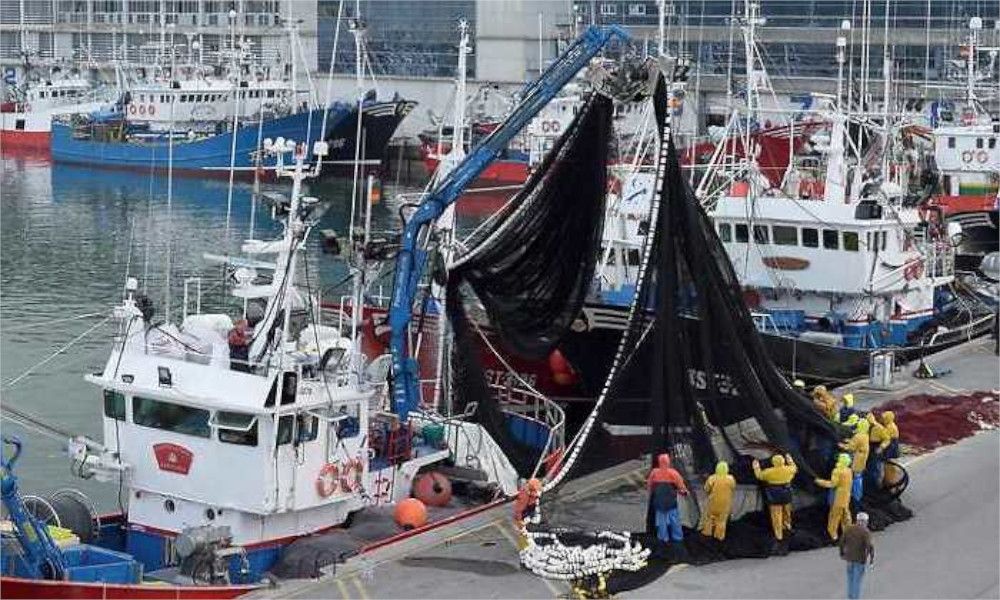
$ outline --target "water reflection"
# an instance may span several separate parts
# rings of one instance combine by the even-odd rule
[[[101,322],[103,317],[67,318],[94,313],[105,313],[120,300],[126,275],[138,277],[158,306],[157,314],[163,316],[169,254],[172,304],[178,311],[184,278],[202,276],[205,290],[220,290],[223,280],[221,270],[206,263],[202,255],[233,252],[248,235],[251,219],[251,184],[238,182],[234,187],[227,226],[228,181],[175,177],[172,186],[172,199],[168,208],[166,178],[137,172],[98,170],[50,163],[37,157],[6,157],[0,160],[0,377],[3,402],[20,407],[72,431],[100,438],[100,392],[82,380],[83,374],[102,370],[114,329],[107,323],[14,385],[8,383],[88,329]],[[23,489],[44,494],[69,485],[84,490],[106,510],[115,505],[115,488],[73,478],[61,443],[3,421],[3,430],[19,434],[29,443],[19,469]],[[327,179],[309,186],[308,193],[330,203],[317,229],[333,229],[344,236],[350,214],[350,181]],[[347,271],[343,263],[321,253],[319,236],[314,234],[305,256],[312,274],[324,287],[343,279]],[[396,229],[398,221],[393,189],[386,192],[387,202],[373,207],[372,222],[375,229]],[[254,216],[256,237],[269,239],[280,234],[282,228],[259,206]],[[290,186],[269,184],[265,189],[287,194]]]

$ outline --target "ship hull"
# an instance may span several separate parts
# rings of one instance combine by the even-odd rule
[[[384,102],[376,102],[364,105],[362,113],[362,141],[360,151],[361,160],[369,164],[380,164],[384,159],[388,145],[403,119],[412,112],[417,102],[405,100],[393,100]],[[330,148],[330,155],[327,160],[335,164],[353,165],[356,150],[355,143],[358,125],[356,108],[347,117],[339,120],[326,138]]]
[[[233,153],[233,133],[226,132],[200,139],[177,141],[172,144],[161,140],[147,142],[131,141],[102,141],[82,138],[83,133],[66,124],[56,122],[52,123],[52,158],[58,162],[104,167],[163,171],[170,170],[179,173],[228,176],[231,166],[239,174],[252,176],[255,169],[253,154],[258,146],[258,140],[283,138],[306,143],[310,148],[313,142],[326,137],[320,130],[323,116],[323,110],[314,110],[265,121],[259,128],[250,124],[236,130],[235,153]],[[344,110],[330,111],[327,122],[327,134],[348,114]],[[266,169],[274,166],[275,158],[266,157],[262,166]]]

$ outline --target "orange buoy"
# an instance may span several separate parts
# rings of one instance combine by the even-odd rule
[[[743,198],[749,196],[750,186],[749,182],[745,181],[735,181],[731,187],[730,194],[732,197]]]
[[[548,359],[548,363],[552,378],[555,383],[562,386],[567,386],[576,383],[577,376],[572,366],[562,353],[557,348],[550,353]]]
[[[428,472],[420,475],[414,480],[413,487],[412,496],[428,506],[442,507],[448,504],[452,497],[452,490],[450,480],[442,474],[437,472]]]
[[[394,519],[398,525],[407,530],[421,527],[427,523],[427,509],[423,502],[416,498],[405,498],[396,505],[394,512]]]

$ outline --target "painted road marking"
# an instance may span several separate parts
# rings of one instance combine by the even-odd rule
[[[346,586],[344,582],[341,578],[335,578],[334,581],[338,589],[340,596],[343,600],[349,600],[351,597]]]
[[[350,578],[352,583],[359,593],[359,597],[363,600],[367,600],[370,598],[366,592],[365,587],[361,581],[357,576],[353,576]]]

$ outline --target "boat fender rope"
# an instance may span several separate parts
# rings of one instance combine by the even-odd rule
[[[332,463],[327,463],[320,470],[316,480],[316,491],[320,496],[325,498],[330,496],[337,491],[340,475],[339,470],[337,465]]]

